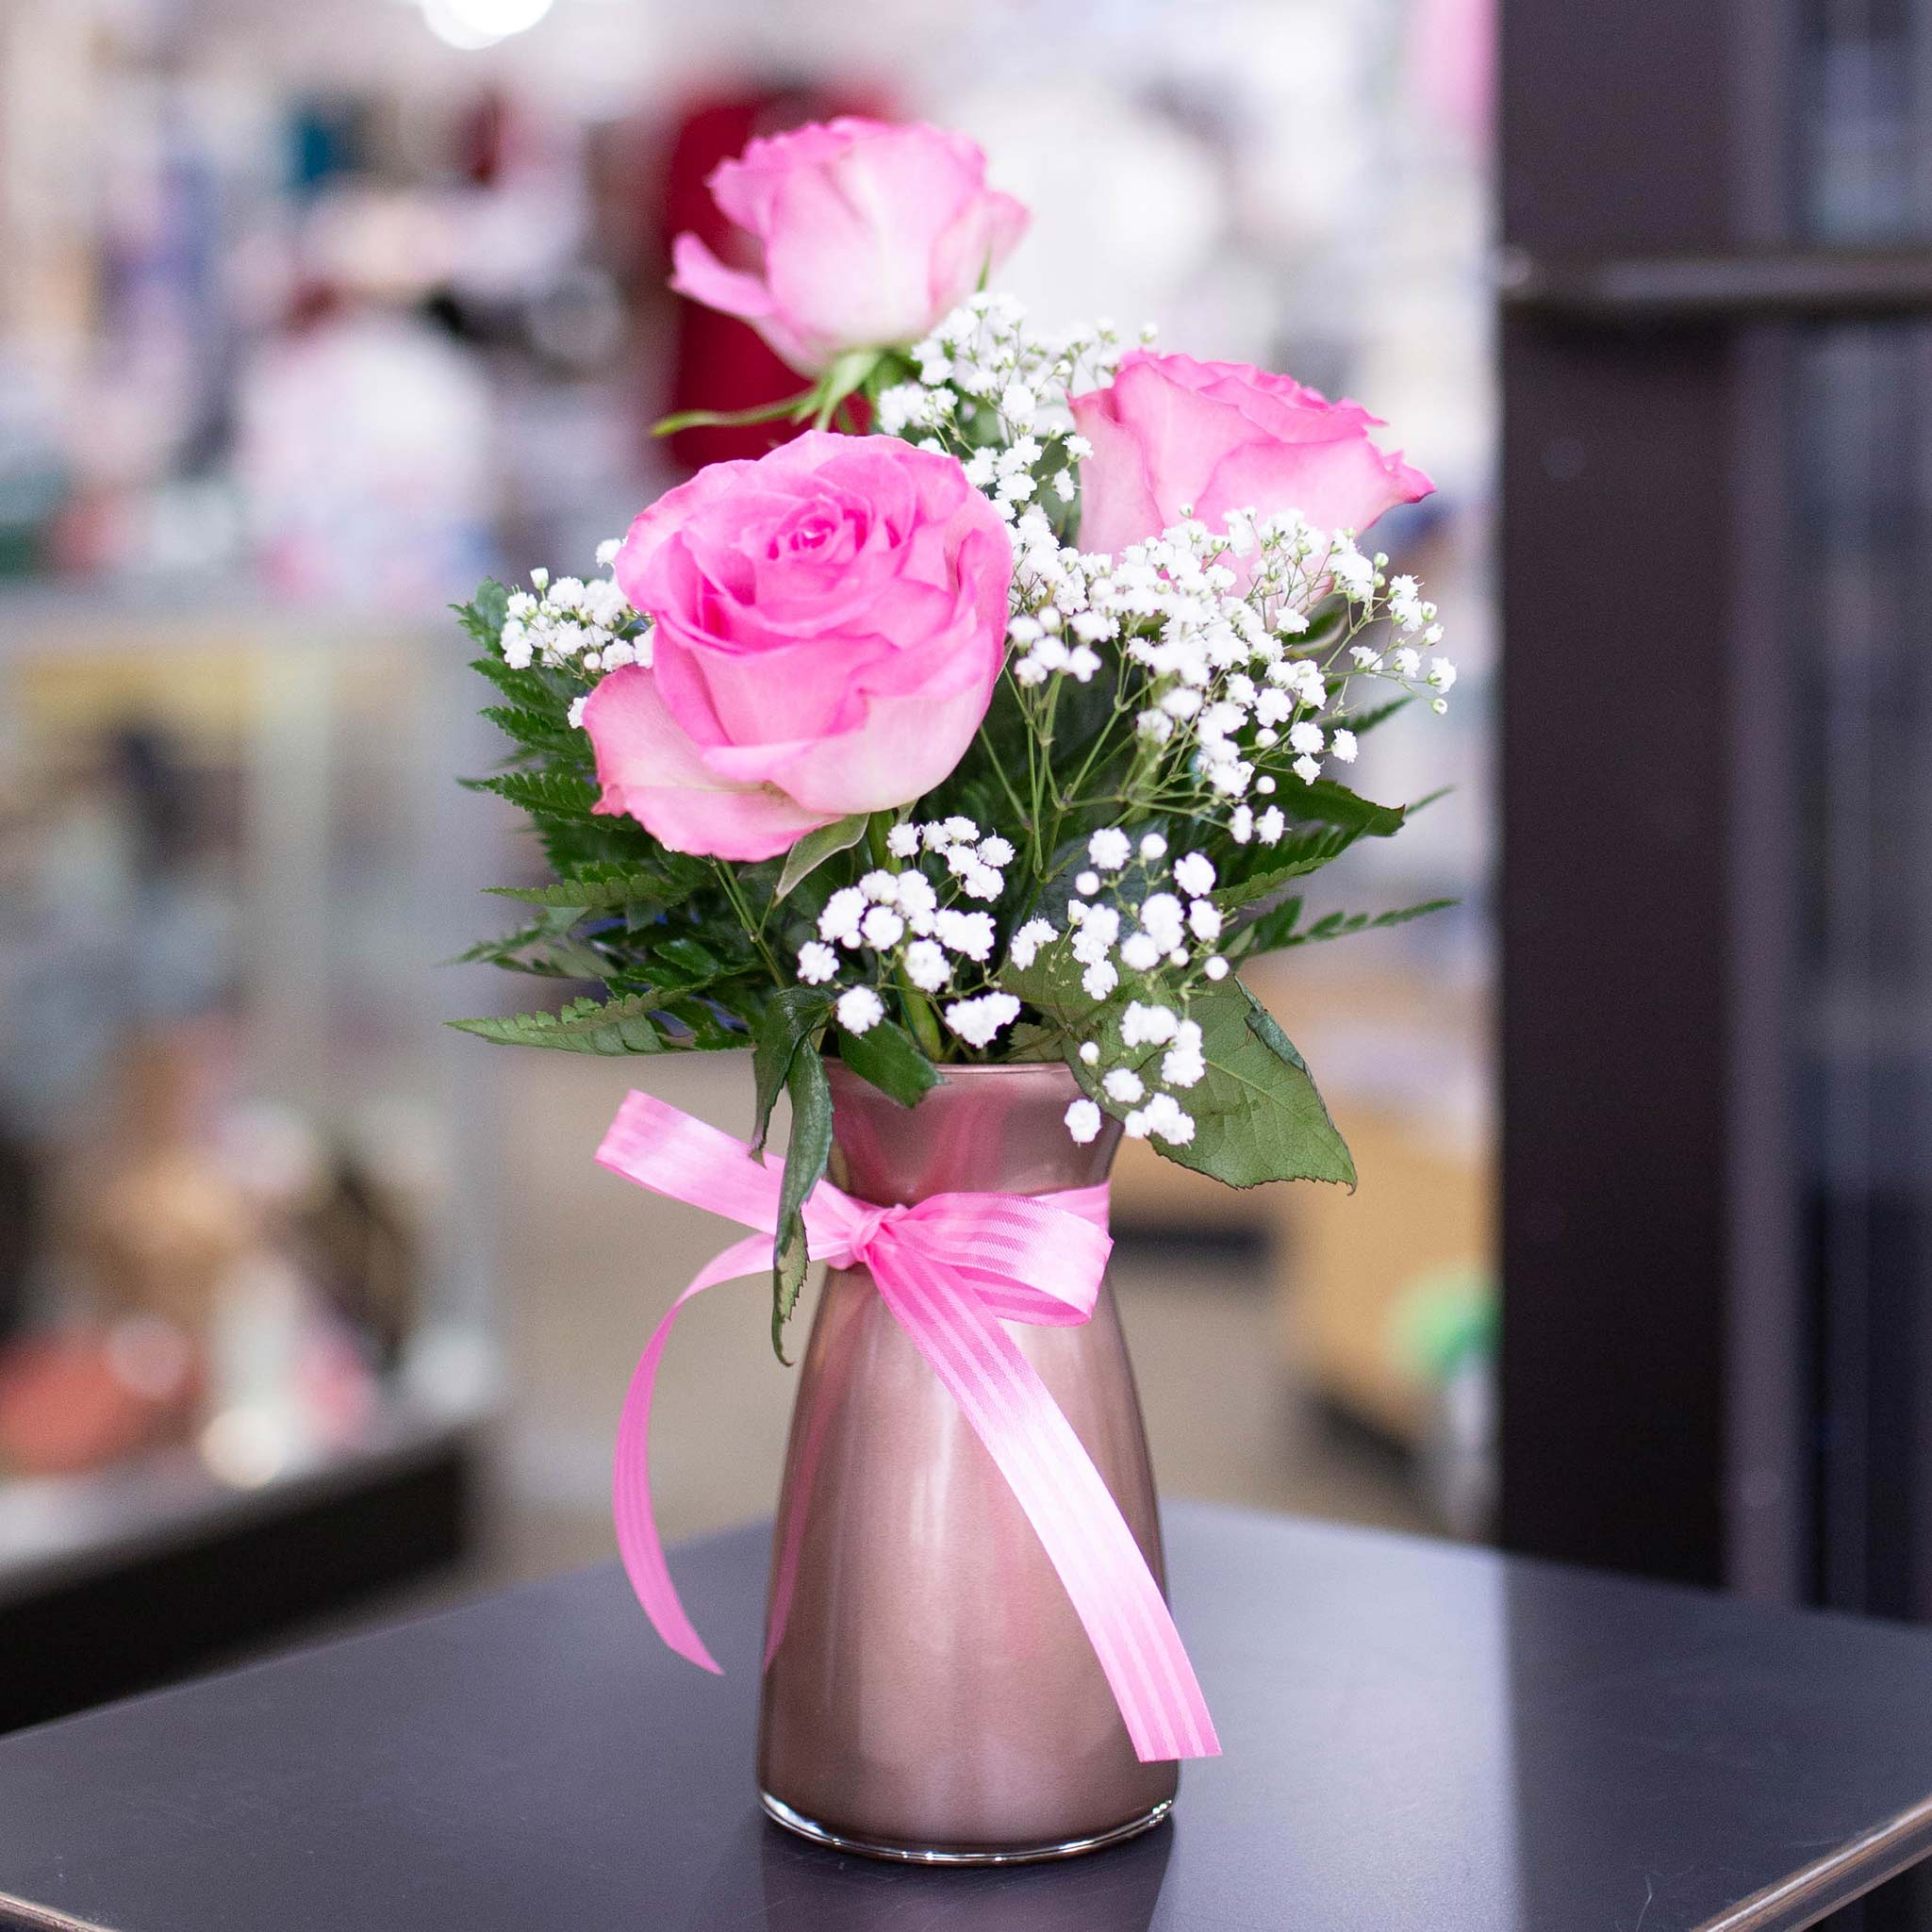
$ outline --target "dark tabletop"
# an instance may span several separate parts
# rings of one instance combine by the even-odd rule
[[[660,1647],[614,1565],[524,1587],[466,1609],[0,1740],[0,1924],[162,1932],[664,1932],[683,1927],[883,1932],[1675,1932],[1800,1927],[1932,1847],[1932,1632],[1759,1607],[1389,1535],[1177,1504],[1166,1514],[1177,1611],[1218,1722],[1227,1756],[1185,1770],[1174,1822],[1125,1846],[1062,1865],[970,1873],[887,1867],[818,1850],[762,1822],[750,1770],[766,1533],[739,1531],[685,1548],[674,1562],[688,1605],[726,1667],[719,1681]]]

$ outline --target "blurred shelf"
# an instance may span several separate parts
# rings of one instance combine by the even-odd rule
[[[184,660],[246,656],[272,660],[283,652],[431,651],[460,666],[464,653],[446,608],[347,610],[218,590],[173,582],[105,586],[60,585],[29,579],[0,583],[0,671],[35,670],[53,664],[68,674],[90,660],[116,661],[134,652],[156,657],[156,679],[179,677]]]
[[[219,1652],[379,1589],[457,1561],[470,1547],[471,1497],[492,1409],[485,1404],[436,1412],[398,1401],[355,1444],[254,1489],[224,1485],[185,1448],[89,1478],[17,1479],[0,1484],[0,1658],[17,1660],[0,1671],[0,1731],[46,1719],[184,1674]]]

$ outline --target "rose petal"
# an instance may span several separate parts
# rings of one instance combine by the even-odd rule
[[[582,721],[592,741],[602,791],[595,813],[633,817],[669,849],[751,862],[786,850],[804,834],[840,815],[817,814],[768,785],[734,781],[716,772],[665,706],[650,669],[631,665],[604,677],[588,697]]]
[[[1430,493],[1429,478],[1371,439],[1380,421],[1346,398],[1336,404],[1288,377],[1247,367],[1135,351],[1122,361],[1113,387],[1070,399],[1076,426],[1095,446],[1081,470],[1082,547],[1115,553],[1176,523],[1186,510],[1214,527],[1234,509],[1297,510],[1318,526],[1364,530],[1390,507]]]

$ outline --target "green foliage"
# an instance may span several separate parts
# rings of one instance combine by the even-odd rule
[[[1087,831],[1066,841],[1052,854],[1050,875],[1030,910],[1064,931],[1067,923],[1066,905],[1078,896],[1075,880],[1087,864]],[[1174,834],[1174,827],[1165,817],[1139,822],[1128,829],[1134,854],[1118,875],[1115,895],[1124,908],[1134,906],[1155,889],[1166,889],[1166,858],[1158,862],[1158,878],[1139,856],[1139,842],[1148,833]]]
[[[587,913],[614,911],[647,904],[660,913],[687,900],[702,879],[702,867],[695,867],[681,876],[667,868],[639,869],[593,865],[579,876],[544,886],[510,886],[485,888],[493,894],[537,906]]]
[[[517,745],[520,752],[553,756],[573,765],[586,768],[592,763],[582,741],[582,733],[538,710],[514,704],[486,707],[481,715],[492,723]]]
[[[909,1032],[891,1020],[880,1020],[861,1035],[841,1028],[837,1034],[839,1058],[851,1071],[902,1105],[912,1107],[943,1078]]]
[[[1391,836],[1402,828],[1406,808],[1381,805],[1366,799],[1332,779],[1321,778],[1286,798],[1283,804],[1295,820],[1311,820],[1348,831],[1354,835]]]
[[[1373,731],[1414,702],[1414,694],[1406,694],[1373,707],[1366,711],[1347,717],[1340,721],[1359,738]]]
[[[575,922],[572,915],[551,914],[488,940],[480,941],[457,955],[452,964],[487,963],[510,970],[549,978],[602,980],[606,965],[601,954],[572,938],[569,928]]]
[[[495,653],[507,612],[508,591],[504,585],[486,578],[470,603],[451,606],[466,635],[487,653]]]
[[[1237,980],[1206,981],[1199,951],[1128,980],[1100,1003],[1087,998],[1069,947],[1068,902],[1094,831],[1119,827],[1136,850],[1101,889],[1131,922],[1150,892],[1169,890],[1172,859],[1197,850],[1214,861],[1227,954],[1238,957],[1417,917],[1444,901],[1375,915],[1332,913],[1307,924],[1294,883],[1329,864],[1361,838],[1391,836],[1407,817],[1325,777],[1306,785],[1293,775],[1295,733],[1281,717],[1240,753],[1253,768],[1230,780],[1221,706],[1178,703],[1174,679],[1210,692],[1203,665],[1227,669],[1219,640],[1189,645],[1163,626],[1207,624],[1188,601],[1113,603],[1126,632],[1066,677],[999,678],[973,746],[934,791],[906,808],[919,821],[962,815],[1016,846],[998,887],[966,866],[965,882],[1004,934],[1039,914],[1062,933],[1028,966],[983,975],[957,959],[946,995],[926,996],[890,949],[864,968],[887,1004],[887,1016],[858,1035],[836,1026],[835,988],[797,985],[796,959],[832,895],[886,858],[887,816],[855,814],[809,833],[784,854],[748,865],[671,852],[627,814],[604,811],[589,737],[572,719],[591,676],[570,663],[508,664],[501,647],[510,593],[491,581],[454,611],[493,700],[483,712],[505,741],[498,768],[468,783],[526,815],[550,876],[494,889],[520,905],[520,924],[460,957],[603,990],[552,1012],[451,1022],[497,1042],[608,1054],[751,1048],[760,1148],[780,1091],[790,1093],[792,1124],[774,1252],[772,1337],[779,1351],[806,1271],[802,1206],[829,1160],[833,1113],[824,1053],[902,1105],[913,1106],[942,1079],[945,1061],[984,1057],[942,1026],[938,1008],[996,984],[1029,1003],[992,1057],[1066,1060],[1088,1091],[1107,1104],[1076,1045],[1099,1040],[1104,1066],[1138,1066],[1153,1087],[1164,1048],[1125,1047],[1121,1022],[1132,997],[1184,1009],[1201,1028],[1204,1078],[1177,1095],[1194,1127],[1185,1146],[1155,1140],[1162,1155],[1237,1186],[1293,1177],[1353,1182],[1353,1164],[1296,1049]],[[1359,735],[1410,702],[1406,696],[1348,718],[1350,646],[1378,603],[1338,567],[1356,602],[1332,594],[1291,635],[1261,591],[1248,611],[1279,642],[1229,619],[1221,629],[1249,637],[1254,664],[1313,714],[1327,701]],[[914,372],[901,354],[867,351],[842,358],[808,391],[770,413],[853,426],[885,386]],[[944,432],[956,454],[1004,445],[998,411],[965,400]],[[1280,811],[1287,828],[1273,844],[1233,839],[1232,798],[1252,781],[1255,816]],[[1050,447],[1032,458],[1035,484],[1066,460],[1056,432],[1042,432]],[[1150,832],[1166,839],[1167,859],[1143,863],[1136,849]],[[1074,617],[1067,637],[1098,637],[1113,622],[1103,605],[1100,631]],[[1034,638],[1067,620],[1039,607]],[[1175,648],[1164,655],[1134,645],[1156,636]]]
[[[1208,1074],[1188,1097],[1197,1128],[1194,1141],[1183,1148],[1161,1149],[1178,1162],[1239,1187],[1275,1180],[1317,1180],[1355,1186],[1355,1166],[1300,1054],[1272,1016],[1237,980],[1230,978],[1194,1003],[1193,1015],[1203,1026]]]
[[[1006,1060],[1015,1063],[1050,1063],[1066,1057],[1066,1040],[1058,1027],[1037,1021],[1022,1019],[1015,1023],[1008,1032]]]
[[[1259,849],[1248,869],[1224,866],[1219,885],[1212,897],[1225,914],[1265,900],[1295,880],[1326,867],[1355,842],[1355,835],[1340,828],[1317,826],[1285,835],[1275,847]]]
[[[535,667],[515,669],[494,652],[471,661],[470,668],[489,682],[508,702],[508,709],[564,721],[568,720],[569,687],[558,675]],[[561,693],[561,702],[552,702]]]
[[[499,647],[508,593],[487,583],[471,603],[456,608],[458,623],[480,649],[472,667],[502,701],[485,712],[509,741],[507,768],[467,784],[504,800],[528,816],[553,876],[543,883],[502,886],[496,892],[533,910],[521,925],[471,948],[461,957],[553,980],[587,981],[604,987],[608,1000],[574,1002],[560,1015],[537,1014],[460,1023],[482,1037],[600,1053],[707,1050],[746,1046],[779,984],[769,937],[747,932],[741,903],[759,926],[768,922],[778,864],[734,867],[731,889],[717,862],[667,850],[628,817],[596,812],[599,792],[588,736],[570,721],[570,707],[586,685],[567,669],[506,664]],[[800,906],[814,917],[820,903],[802,888]]]
[[[828,860],[858,844],[865,837],[869,819],[867,814],[853,814],[807,834],[785,854],[773,900],[784,900],[797,885]]]
[[[826,1170],[833,1140],[834,1108],[824,1064],[817,1050],[795,1051],[785,1084],[791,1098],[792,1125],[782,1185],[776,1235],[771,1332],[774,1350],[782,1363],[787,1360],[784,1351],[784,1328],[796,1305],[808,1266],[807,1239],[801,1208]]]
[[[825,1026],[833,1007],[833,995],[815,987],[790,987],[777,992],[766,1004],[752,1031],[755,1109],[752,1147],[763,1148],[778,1094],[785,1088],[801,1045]]]
[[[1346,600],[1339,595],[1331,595],[1312,612],[1307,629],[1296,636],[1294,641],[1298,649],[1328,649],[1339,644],[1348,627],[1349,612]]]
[[[1292,881],[1327,867],[1362,836],[1391,837],[1405,822],[1405,808],[1378,805],[1330,780],[1323,779],[1282,797],[1282,808],[1295,814],[1291,829],[1274,846],[1250,845],[1218,848],[1215,856],[1220,883],[1213,898],[1225,914],[1269,898]]]
[[[549,1048],[575,1052],[606,1055],[660,1052],[669,1045],[651,1018],[655,1002],[642,995],[604,1002],[586,998],[572,1000],[557,1013],[541,1012],[509,1016],[459,1019],[447,1022],[454,1028],[498,1043]]]
[[[1194,994],[1188,1015],[1201,1025],[1207,1075],[1183,1097],[1197,1126],[1193,1142],[1180,1147],[1156,1139],[1152,1144],[1161,1156],[1240,1188],[1273,1180],[1313,1179],[1354,1184],[1354,1165],[1302,1059],[1273,1020],[1238,981],[1230,978]],[[1092,1000],[1081,984],[1081,966],[1064,943],[1043,948],[1030,968],[1005,967],[1001,983],[1033,1005],[1059,1034],[1066,1063],[1091,1097],[1109,1112],[1121,1113],[1077,1055],[1077,1041],[1099,1040],[1103,1065],[1135,1065],[1152,1075],[1164,1049],[1124,1048],[1120,1023],[1135,990],[1124,984],[1102,1001]]]
[[[594,783],[573,772],[512,770],[484,778],[459,781],[469,789],[493,793],[539,820],[546,818],[588,818],[599,796]]]
[[[1396,926],[1458,904],[1455,899],[1438,899],[1377,914],[1331,912],[1319,917],[1305,929],[1298,926],[1305,900],[1294,896],[1272,907],[1231,934],[1222,949],[1230,959],[1265,953],[1294,946],[1345,937],[1365,931]]]

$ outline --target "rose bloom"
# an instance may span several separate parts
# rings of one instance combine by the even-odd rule
[[[707,180],[718,207],[760,244],[762,272],[727,269],[693,233],[675,239],[673,289],[692,299],[748,321],[780,356],[802,373],[819,374],[844,352],[906,345],[925,336],[1008,255],[1027,226],[1027,210],[1014,198],[986,189],[984,153],[968,138],[920,124],[896,125],[846,117],[750,143],[740,157],[721,163]]]
[[[1094,447],[1080,468],[1081,548],[1117,555],[1127,545],[1156,537],[1189,513],[1213,528],[1233,509],[1253,508],[1264,516],[1292,508],[1320,529],[1363,531],[1393,505],[1418,500],[1435,487],[1427,474],[1376,446],[1369,432],[1382,423],[1352,401],[1332,402],[1290,378],[1247,367],[1136,350],[1122,360],[1113,385],[1069,399],[1077,429]]]
[[[669,849],[751,861],[787,850],[804,832],[850,814],[893,808],[916,799],[951,773],[984,716],[1001,666],[1013,560],[1005,525],[953,458],[886,438],[809,433],[758,459],[712,465],[637,517],[616,558],[615,575],[635,606],[654,618],[652,666],[626,666],[600,681],[584,709],[602,790],[597,811],[633,816]]]

